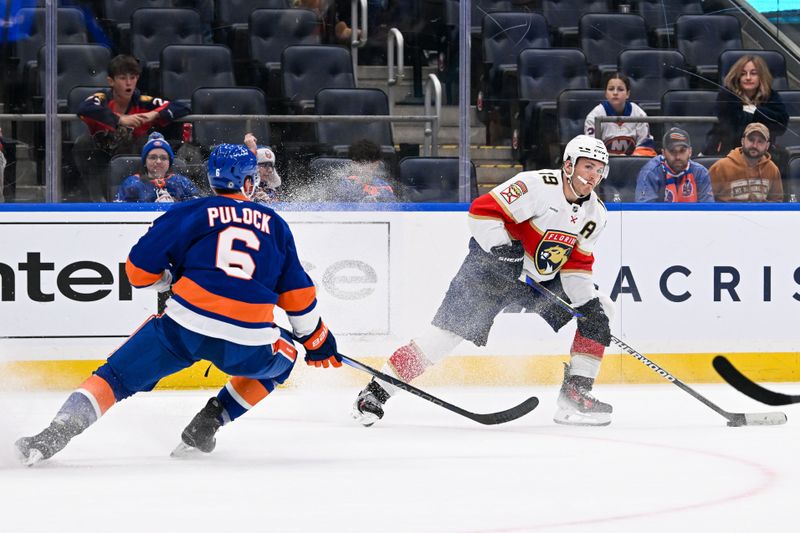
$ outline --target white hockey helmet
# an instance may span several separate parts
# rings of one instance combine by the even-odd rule
[[[603,180],[608,176],[609,170],[609,156],[605,145],[602,140],[592,136],[584,135],[578,135],[567,143],[563,156],[563,162],[570,160],[574,166],[578,158],[584,157],[599,161],[605,165],[602,177]]]

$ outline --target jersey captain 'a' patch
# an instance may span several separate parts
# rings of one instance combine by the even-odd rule
[[[507,204],[511,204],[518,199],[523,195],[528,192],[527,185],[523,181],[519,180],[510,185],[499,193],[502,198],[504,199]]]
[[[567,261],[577,241],[577,236],[562,231],[548,230],[541,239],[536,250],[534,263],[538,272],[543,275],[549,275],[559,270]]]

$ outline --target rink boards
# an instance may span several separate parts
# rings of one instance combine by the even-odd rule
[[[686,381],[716,381],[709,359],[716,353],[726,353],[753,378],[764,381],[800,381],[796,318],[800,307],[800,258],[795,245],[798,226],[797,204],[766,206],[753,204],[735,207],[693,206],[668,209],[634,205],[610,207],[608,223],[595,254],[595,282],[617,304],[612,332]],[[6,382],[70,388],[118,346],[143,320],[158,310],[158,298],[152,291],[132,290],[122,269],[129,249],[161,212],[160,206],[116,206],[4,206],[0,212],[0,356]],[[317,285],[320,309],[337,337],[341,351],[376,366],[428,324],[467,250],[466,205],[395,205],[379,211],[333,205],[307,210],[297,206],[280,206],[279,211],[292,225],[301,259]],[[505,384],[551,383],[560,380],[560,362],[566,359],[574,330],[572,323],[555,335],[540,318],[523,310],[508,310],[497,317],[488,346],[479,349],[465,342],[425,379],[434,383]],[[661,380],[643,364],[610,348],[600,377],[603,382],[639,383]],[[201,365],[161,383],[169,387],[217,386],[225,377]]]

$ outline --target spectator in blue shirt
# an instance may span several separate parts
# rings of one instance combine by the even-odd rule
[[[160,133],[155,132],[151,134],[141,153],[142,169],[139,174],[128,176],[121,184],[115,200],[119,202],[178,202],[199,197],[200,193],[188,177],[171,172],[174,158],[174,154],[169,144]]]
[[[354,163],[353,167],[349,169],[348,175],[337,184],[333,193],[333,200],[343,202],[393,202],[397,201],[394,189],[382,167],[381,151],[380,146],[366,139],[361,139],[351,145],[348,152],[348,156]]]
[[[688,132],[678,128],[671,128],[663,137],[661,155],[655,157],[642,167],[637,178],[635,196],[636,202],[713,202],[714,198],[708,170],[700,164],[691,161],[692,150]]]

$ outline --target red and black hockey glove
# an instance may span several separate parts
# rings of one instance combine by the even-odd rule
[[[338,367],[342,366],[341,357],[338,353],[335,338],[321,319],[320,319],[314,332],[298,339],[302,343],[306,350],[305,361],[310,366],[328,368],[329,366]]]
[[[583,316],[578,319],[577,327],[580,334],[586,338],[608,347],[611,343],[611,336],[609,320],[603,308],[599,298],[593,298],[582,306],[576,307],[576,311],[580,312]]]

